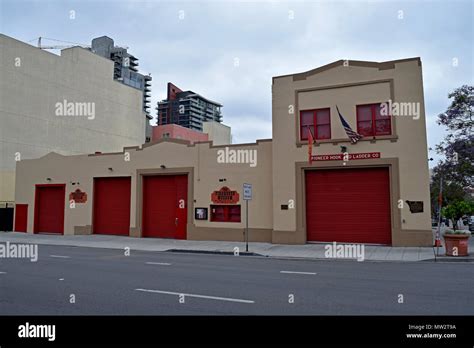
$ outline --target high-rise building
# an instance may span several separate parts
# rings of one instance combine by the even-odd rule
[[[138,58],[137,58],[128,52],[128,48],[124,47],[114,46],[114,39],[105,36],[92,39],[91,51],[96,54],[111,60],[114,62],[114,66],[113,75],[114,79],[134,88],[141,90],[143,94],[143,110],[145,113],[147,118],[146,127],[146,136],[148,142],[151,136],[151,129],[148,121],[153,118],[150,114],[151,82],[152,79],[150,75],[143,75],[138,72]]]
[[[167,99],[159,102],[157,107],[158,125],[173,124],[177,124],[184,127],[203,132],[203,122],[213,121],[222,123],[221,104],[210,100],[192,91],[183,91],[173,84],[168,82],[167,93]]]

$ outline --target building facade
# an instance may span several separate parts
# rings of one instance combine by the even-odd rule
[[[428,160],[421,59],[415,58],[388,62],[340,61],[302,73],[273,78],[272,99],[273,121],[273,149],[272,176],[274,189],[273,200],[273,241],[286,243],[301,243],[309,239],[327,240],[328,234],[337,235],[339,240],[366,241],[383,244],[402,245],[432,245]],[[345,146],[349,154],[374,154],[374,158],[358,159],[346,161],[320,160],[308,164],[306,125],[314,125],[315,145],[312,152],[317,155],[341,154],[341,146]],[[388,118],[380,115],[380,104],[391,102],[395,105],[412,107],[411,113],[389,112],[394,115]],[[340,121],[336,106],[354,131],[366,135],[355,144],[350,142]],[[281,209],[282,204],[293,199],[297,211]],[[421,212],[411,212],[410,202],[422,202]]]
[[[114,63],[78,46],[62,50],[60,56],[37,48],[7,36],[0,34],[0,202],[13,202],[15,198],[15,165],[19,161],[41,157],[51,152],[55,152],[65,155],[85,154],[97,151],[120,151],[123,147],[142,144],[145,138],[145,117],[142,107],[142,94],[140,90],[122,84],[113,79]]]
[[[243,183],[253,184],[252,199],[249,203],[249,241],[294,244],[317,242],[365,243],[398,246],[432,246],[429,181],[421,62],[419,58],[385,62],[338,61],[304,73],[274,77],[272,87],[273,139],[260,140],[252,144],[214,145],[210,142],[191,144],[183,140],[165,139],[138,147],[128,147],[119,153],[64,156],[52,153],[40,159],[20,161],[17,165],[16,203],[17,207],[16,228],[30,233],[53,232],[60,234],[117,234],[138,237],[157,237],[182,239],[244,241],[245,219]],[[351,143],[343,126],[339,112],[350,127],[364,138]],[[398,103],[413,105],[412,114],[401,116],[392,106]],[[380,109],[387,103],[391,103],[388,116]],[[314,138],[312,150],[308,147],[309,130]]]
[[[180,139],[189,141],[191,144],[197,142],[208,141],[210,140],[208,134],[187,128],[174,124],[166,124],[168,125],[154,126],[152,128],[152,141],[155,142],[161,139]]]
[[[225,145],[232,144],[232,140],[231,127],[227,126],[220,122],[212,121],[203,122],[203,133],[207,134],[210,141],[212,141],[214,145]]]
[[[171,124],[156,126],[152,126],[152,141],[157,141],[163,138],[180,139],[189,141],[192,143],[206,141],[211,141],[215,145],[226,145],[231,144],[231,128],[218,122],[211,121],[209,122],[203,122],[203,130],[202,132],[180,126],[176,124]]]
[[[167,89],[167,99],[159,102],[157,107],[158,125],[175,124],[198,131],[203,131],[203,122],[211,121],[222,122],[222,118],[221,109],[222,105],[218,103],[205,98],[198,94],[191,91],[183,91],[173,84],[168,82]]]

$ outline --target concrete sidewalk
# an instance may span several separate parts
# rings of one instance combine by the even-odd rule
[[[176,240],[169,239],[139,238],[99,235],[75,236],[62,236],[41,234],[37,235],[14,232],[0,232],[0,242],[4,243],[8,241],[12,243],[33,243],[38,244],[117,249],[123,249],[127,247],[131,250],[154,251],[169,251],[174,250],[204,252],[224,252],[233,253],[236,246],[242,254],[245,250],[245,243],[241,242],[206,241]],[[286,245],[265,243],[249,243],[249,252],[268,257],[285,258],[325,259],[325,244]],[[366,245],[364,259],[371,261],[411,261],[435,260],[434,248],[426,247],[394,247]],[[444,255],[444,249],[440,247],[440,255]],[[465,258],[457,258],[460,260]]]

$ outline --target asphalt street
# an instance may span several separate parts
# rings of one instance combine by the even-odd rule
[[[385,262],[326,260],[290,260],[260,257],[162,252],[131,251],[130,257],[120,250],[40,245],[38,261],[33,263],[28,259],[0,258],[0,315],[136,315],[323,315],[474,315],[474,268],[472,263],[414,262]]]

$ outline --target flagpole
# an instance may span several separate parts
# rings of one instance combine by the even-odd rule
[[[308,139],[308,156],[309,164],[312,164],[312,146],[314,142],[314,138],[309,125],[307,125],[308,131],[309,132]]]

